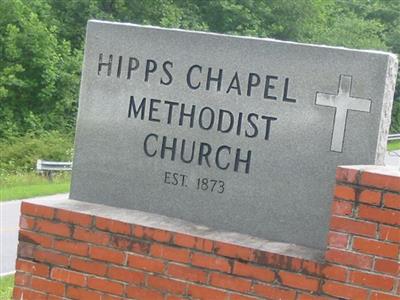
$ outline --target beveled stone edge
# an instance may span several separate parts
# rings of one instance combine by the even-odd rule
[[[179,233],[217,242],[228,243],[264,252],[306,260],[311,260],[319,262],[323,262],[323,258],[325,250],[314,249],[294,244],[271,241],[240,233],[216,230],[179,219],[136,210],[120,208],[70,199],[69,200],[67,194],[60,195],[50,204],[39,199],[31,200],[24,200],[24,202],[51,207],[57,209],[64,209],[76,212],[115,220],[126,223]]]

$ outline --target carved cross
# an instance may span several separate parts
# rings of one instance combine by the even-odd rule
[[[316,104],[318,105],[331,107],[335,108],[335,112],[331,144],[331,151],[338,152],[342,152],[347,119],[348,110],[364,112],[370,112],[371,104],[371,100],[367,99],[352,97],[350,96],[352,80],[352,77],[348,75],[339,75],[338,95],[318,92],[316,94]]]

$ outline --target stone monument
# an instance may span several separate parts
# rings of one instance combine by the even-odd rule
[[[275,241],[291,243],[322,249],[327,234],[334,174],[337,165],[381,164],[385,154],[397,65],[395,56],[387,53],[293,43],[267,39],[234,36],[97,21],[90,21],[88,25],[80,97],[71,192],[71,199],[93,202],[165,215],[221,230],[239,232]]]

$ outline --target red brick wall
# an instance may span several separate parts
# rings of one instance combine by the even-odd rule
[[[269,252],[257,248],[245,247],[215,240],[108,219],[91,214],[23,202],[20,226],[20,240],[16,265],[14,299],[155,299],[171,300],[186,299],[238,300],[265,299],[304,300],[319,299],[351,299],[388,300],[400,299],[399,271],[400,223],[400,173],[376,170],[351,167],[337,169],[335,196],[333,201],[331,223],[325,257],[321,262]]]

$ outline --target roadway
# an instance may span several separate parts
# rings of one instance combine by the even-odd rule
[[[400,150],[395,151],[389,152],[388,152],[385,158],[385,164],[388,165],[396,166],[400,168]]]
[[[4,203],[0,203],[0,276],[13,273],[15,269],[16,252],[18,241],[18,232],[21,200],[16,200],[14,201],[9,201]],[[388,153],[385,159],[386,165],[392,165],[400,168],[400,150]],[[40,202],[44,204],[47,202],[49,203],[56,198],[66,198],[68,194],[58,194],[56,195],[33,198],[31,200]]]

